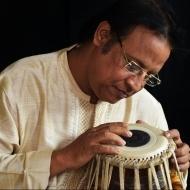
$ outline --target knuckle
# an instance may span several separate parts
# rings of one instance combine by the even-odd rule
[[[182,154],[188,155],[189,153],[189,145],[184,143],[181,149]]]
[[[188,162],[188,157],[186,156],[184,157],[178,158],[177,161],[178,163],[183,164]]]
[[[188,153],[190,148],[189,145],[187,143],[183,143],[184,145],[184,149],[185,147],[188,151]]]
[[[118,147],[114,146],[108,146],[107,148],[107,152],[111,154],[118,154],[119,152],[119,151]]]
[[[94,143],[91,139],[90,141],[89,139],[88,144],[89,147],[93,147],[94,145]]]
[[[179,130],[175,128],[176,129],[172,129],[172,131],[178,134],[179,134]]]
[[[185,155],[186,154],[186,150],[183,148],[181,148],[179,152],[181,155]]]
[[[105,123],[100,126],[103,128],[108,128],[113,124],[111,123]]]
[[[123,124],[123,122],[113,122],[112,125],[117,126],[122,126]]]
[[[88,141],[90,144],[92,140],[94,135],[93,134],[91,131],[85,134],[85,138],[83,138],[87,140],[85,141]]]
[[[188,161],[187,163],[179,165],[181,171],[184,171],[188,169],[190,165]]]
[[[93,154],[101,153],[100,152],[100,148],[101,150],[100,145],[93,145],[91,150]]]
[[[99,145],[95,147],[94,150],[94,154],[101,153],[99,154],[104,154],[102,153],[107,154],[117,154],[118,152],[118,151],[117,147],[116,147],[109,145]]]
[[[108,128],[107,130],[103,132],[103,135],[106,139],[110,137],[110,130]]]
[[[95,127],[88,129],[87,132],[96,132],[97,130],[97,128]]]
[[[96,153],[100,153],[100,154],[104,153],[108,153],[106,151],[106,147],[102,145],[98,145],[100,146],[97,146]]]
[[[176,134],[174,135],[180,137],[180,134],[178,129],[171,129],[170,132],[174,134]]]

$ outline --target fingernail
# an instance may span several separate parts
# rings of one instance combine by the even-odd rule
[[[126,145],[126,141],[122,140],[122,146]]]
[[[170,138],[168,137],[170,137],[170,133],[169,132],[165,132],[166,137]]]
[[[127,132],[128,137],[131,137],[132,136],[132,132],[130,131]]]

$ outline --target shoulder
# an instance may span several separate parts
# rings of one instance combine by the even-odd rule
[[[20,89],[24,88],[25,85],[29,88],[33,85],[40,82],[41,83],[47,79],[45,78],[50,78],[49,75],[52,75],[53,70],[60,70],[56,68],[57,66],[58,58],[60,50],[55,52],[30,56],[20,59],[16,61],[11,64],[1,72],[0,77],[0,88],[8,92],[9,91],[13,92],[13,91],[17,92],[19,88]]]
[[[66,52],[71,49],[74,45],[70,47],[69,47],[59,50],[53,52],[35,55],[22,58],[14,62],[7,67],[2,71],[0,76],[17,76],[20,72],[20,74],[22,73],[41,72],[45,72],[46,70],[50,70],[53,68],[57,67],[60,59],[61,57],[62,61],[65,61],[66,59]],[[58,67],[57,69],[59,69]]]
[[[58,52],[51,52],[53,53],[49,53],[36,55],[25,57],[16,61],[11,64],[1,72],[1,75],[10,75],[11,73],[15,73],[30,70],[30,69],[33,70],[38,69],[44,65],[46,65],[56,59]]]

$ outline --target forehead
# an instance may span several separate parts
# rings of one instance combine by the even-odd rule
[[[168,58],[170,54],[171,48],[168,41],[164,38],[155,34],[154,32],[142,26],[137,26],[139,27],[134,28],[134,30],[130,32],[128,36],[122,41],[123,45],[124,51],[126,51],[128,55],[136,61],[140,62],[143,65],[140,65],[144,67],[151,71],[156,71],[158,72],[164,64]]]

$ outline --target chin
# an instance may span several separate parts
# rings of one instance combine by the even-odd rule
[[[109,94],[107,89],[106,93],[107,92],[106,94],[104,90],[104,93],[100,94],[99,95],[99,100],[107,102],[111,104],[115,104],[116,103],[122,99],[124,98],[119,97],[115,94],[110,92]]]
[[[105,100],[103,100],[111,104],[114,104],[121,100],[122,99],[116,98],[115,98],[111,97],[113,98],[109,98]]]
[[[118,100],[116,101],[112,101],[108,100],[110,101],[105,101],[111,104],[115,104]]]

